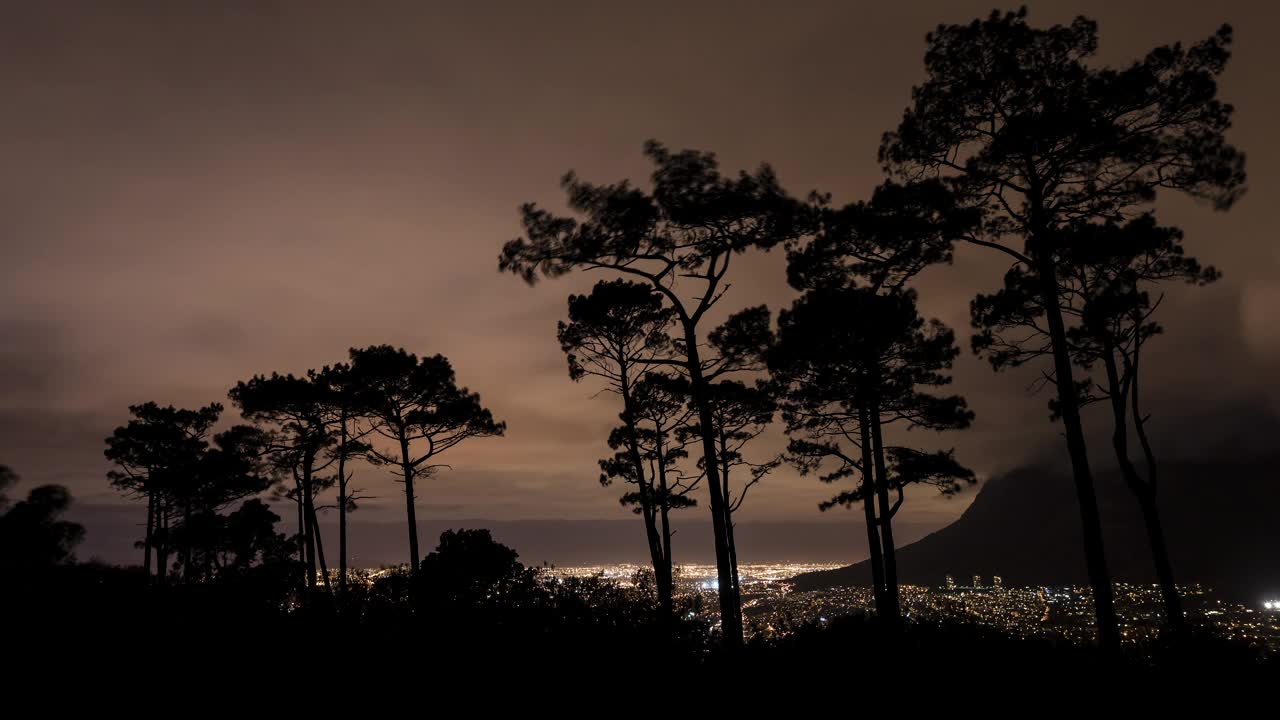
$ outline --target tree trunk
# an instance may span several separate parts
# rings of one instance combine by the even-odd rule
[[[339,494],[339,580],[339,592],[345,595],[347,587],[347,577],[348,573],[347,562],[347,499],[345,487],[345,482],[341,482]]]
[[[160,497],[157,504],[157,516],[156,523],[158,528],[159,538],[157,542],[157,584],[161,586],[165,585],[167,581],[168,549],[168,530],[169,526],[167,509],[165,499]]]
[[[303,507],[304,533],[306,553],[307,583],[308,591],[314,591],[316,584],[315,531],[314,522],[314,511],[311,484],[311,460],[306,457],[302,471],[301,486],[303,498]]]
[[[1149,514],[1144,510],[1147,520],[1149,539],[1171,626],[1179,630],[1186,627],[1185,615],[1175,581],[1156,499],[1158,484],[1158,469],[1151,443],[1145,429],[1146,418],[1142,414],[1140,403],[1139,367],[1142,339],[1140,333],[1135,342],[1132,359],[1132,378],[1130,393],[1133,426],[1145,457],[1147,470],[1146,501],[1149,505]]]
[[[1129,455],[1128,436],[1127,392],[1136,392],[1136,386],[1132,384],[1125,390],[1111,345],[1107,343],[1104,348],[1103,360],[1108,382],[1108,394],[1113,413],[1113,427],[1112,442],[1116,457],[1126,483],[1139,502],[1156,572],[1165,606],[1167,623],[1171,628],[1180,629],[1184,626],[1184,615],[1175,582],[1156,502],[1154,485],[1141,477]]]
[[[208,580],[214,578],[216,548],[210,544],[206,549],[205,562],[205,576]]]
[[[1186,626],[1185,615],[1177,587],[1157,505],[1154,491],[1145,493],[1139,497],[1153,559],[1166,611],[1167,621],[1170,627],[1175,630],[1183,630]]]
[[[734,535],[734,527],[731,511],[726,518],[726,536],[729,552],[735,602],[740,606],[741,602],[741,595],[740,580]]]
[[[736,552],[736,543],[734,532],[733,514],[735,510],[730,484],[730,465],[723,459],[728,457],[728,444],[722,427],[720,433],[720,439],[719,456],[722,460],[721,465],[721,474],[725,507],[725,518],[726,542],[728,549],[733,582],[734,602],[740,609],[741,605],[741,591]]]
[[[861,473],[862,477],[864,517],[867,531],[869,558],[871,564],[873,580],[873,595],[878,616],[882,616],[888,611],[885,590],[885,581],[884,562],[875,508],[872,446],[868,424],[868,412],[861,410],[859,419],[862,461]]]
[[[217,537],[211,533],[206,540],[205,551],[205,567],[204,571],[206,579],[213,579],[216,562],[217,544]],[[208,517],[212,519],[217,517],[216,509],[212,507],[207,507],[205,511]]]
[[[306,536],[305,532],[306,524],[303,499],[300,484],[297,489],[296,505],[298,530],[297,537],[297,550],[298,562],[303,571],[301,580],[305,591],[306,587],[306,572],[305,568],[306,548]],[[304,591],[304,603],[306,597]]]
[[[656,440],[659,490],[661,494],[659,503],[663,562],[657,578],[659,601],[663,614],[663,624],[669,626],[672,621],[674,610],[674,583],[671,544],[672,533],[669,520],[670,500],[669,489],[666,479],[665,448],[660,431]]]
[[[152,572],[152,550],[154,539],[155,515],[155,492],[152,490],[147,492],[147,514],[146,527],[144,541],[144,575],[149,583],[151,582]]]
[[[189,500],[184,500],[183,505],[183,528],[185,537],[181,547],[182,579],[184,583],[190,582],[192,573],[191,568],[192,531],[191,522],[191,509]]]
[[[345,472],[345,458],[347,447],[347,420],[344,413],[341,419],[340,446],[338,459],[339,517],[339,573],[338,584],[340,594],[345,596],[347,587],[347,483],[347,478]]]
[[[1102,531],[1093,478],[1088,460],[1086,444],[1079,411],[1065,326],[1059,306],[1056,276],[1052,254],[1045,248],[1039,248],[1036,271],[1040,282],[1041,302],[1045,313],[1051,341],[1056,389],[1071,463],[1081,519],[1086,565],[1094,601],[1099,645],[1108,652],[1119,651],[1120,638],[1112,585],[1106,561]]]
[[[685,330],[687,370],[690,380],[691,392],[699,419],[699,431],[702,441],[704,464],[710,500],[717,566],[718,590],[723,641],[727,647],[734,648],[741,646],[743,641],[743,630],[740,606],[732,589],[733,576],[725,525],[725,498],[723,497],[716,451],[712,408],[709,397],[709,390],[701,368],[695,327],[686,321]]]
[[[882,550],[884,561],[885,610],[881,615],[893,625],[900,624],[901,612],[896,562],[895,545],[892,530],[892,513],[888,493],[888,477],[885,459],[879,411],[878,407],[868,414],[874,446],[874,456],[876,480],[875,486],[879,507],[879,529],[882,541]]]
[[[634,409],[630,381],[624,364],[620,364],[620,390],[624,404],[623,419],[627,434],[627,450],[634,468],[640,503],[651,560],[655,575],[655,585],[660,597],[660,604],[669,605],[671,600],[668,596],[665,603],[662,597],[664,589],[660,578],[664,561],[662,554],[662,544],[657,525],[657,519],[650,486],[646,476],[646,469],[639,448]]]
[[[319,529],[318,517],[314,507],[314,500],[310,512],[310,523],[313,529],[313,535],[315,544],[317,560],[319,567],[321,579],[327,592],[332,593],[332,589],[324,554],[322,536]]]
[[[408,440],[405,431],[401,428],[400,439],[402,463],[402,471],[404,476],[410,559],[410,574],[415,583],[419,575],[419,549],[416,522],[416,513],[413,483],[415,469],[410,460],[410,452]]]
[[[655,576],[655,586],[660,607],[669,608],[671,601],[671,592],[669,577],[664,578],[668,564],[666,559],[662,553],[661,536],[657,524],[657,517],[651,514],[645,517],[646,533],[650,538],[651,542],[650,549],[651,563],[653,567]]]
[[[668,516],[668,510],[665,506],[660,509],[664,550],[662,564],[657,573],[657,587],[659,603],[663,614],[664,624],[669,623],[674,612],[674,583],[672,558],[670,553],[671,547],[671,534]]]

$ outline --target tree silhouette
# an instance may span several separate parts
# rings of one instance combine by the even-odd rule
[[[532,284],[541,275],[556,277],[575,270],[606,269],[646,281],[666,299],[677,320],[677,352],[671,363],[686,375],[702,432],[702,454],[707,476],[719,581],[721,619],[725,642],[734,647],[742,642],[741,609],[734,596],[725,515],[726,506],[715,448],[708,363],[702,356],[698,326],[727,290],[726,277],[733,257],[752,248],[767,249],[805,234],[811,214],[783,191],[769,166],[731,178],[721,174],[714,154],[692,151],[673,152],[651,140],[644,151],[655,167],[651,177],[653,190],[649,194],[625,181],[610,185],[587,184],[570,171],[561,181],[571,210],[579,217],[558,216],[531,203],[520,208],[525,236],[505,244],[499,259],[499,270],[513,272]]]
[[[1228,60],[1231,30],[1225,25],[1209,39],[1191,46],[1162,46],[1123,69],[1097,68],[1086,63],[1097,51],[1097,24],[1084,17],[1045,29],[1028,26],[1025,8],[963,25],[941,25],[927,37],[926,82],[913,89],[913,101],[896,130],[885,134],[879,155],[888,170],[908,179],[942,178],[965,206],[981,211],[981,224],[963,240],[1004,254],[1035,278],[1049,343],[1048,349],[1080,507],[1087,565],[1094,597],[1100,644],[1109,649],[1119,648],[1119,632],[1073,375],[1066,325],[1059,307],[1055,267],[1062,261],[1065,226],[1125,218],[1164,187],[1211,200],[1218,209],[1229,208],[1244,188],[1243,156],[1224,139],[1233,108],[1217,100],[1217,78]]]
[[[423,559],[421,567],[421,581],[431,601],[439,607],[475,606],[501,602],[502,595],[511,593],[513,585],[527,583],[530,579],[515,550],[493,540],[488,529],[460,530],[447,530],[440,535],[438,547]]]
[[[1059,311],[1076,322],[1066,331],[1074,361],[1085,370],[1102,365],[1102,382],[1080,381],[1075,389],[1079,404],[1106,401],[1112,416],[1112,446],[1124,480],[1139,502],[1170,626],[1184,628],[1184,618],[1156,502],[1158,468],[1142,411],[1139,389],[1141,351],[1145,342],[1162,330],[1151,318],[1161,300],[1152,301],[1147,286],[1174,280],[1202,286],[1219,278],[1219,272],[1183,254],[1181,230],[1158,226],[1150,213],[1124,223],[1080,224],[1062,231],[1069,240],[1058,267]],[[986,353],[995,367],[1023,365],[1046,353],[1048,343],[1043,325],[1043,312],[1036,302],[1037,284],[1024,269],[1015,266],[1006,275],[1004,288],[995,294],[979,296],[973,304],[975,322],[983,331],[974,337],[975,349]],[[1130,429],[1141,445],[1146,467],[1145,478],[1134,463],[1129,450]]]
[[[170,546],[168,540],[171,523],[180,510],[182,517],[190,518],[192,493],[187,491],[197,474],[197,466],[208,445],[208,437],[223,408],[217,403],[195,410],[179,409],[172,406],[162,407],[153,402],[129,407],[132,418],[126,425],[117,428],[106,440],[105,456],[116,466],[107,476],[113,487],[130,497],[146,498],[147,504],[146,530],[143,542],[145,573],[150,576],[153,549],[156,556],[156,579],[161,584],[165,583]]]
[[[672,572],[666,511],[670,506],[659,501],[659,473],[664,475],[666,454],[660,449],[654,472],[650,472],[640,445],[640,411],[637,407],[636,386],[642,381],[651,364],[658,362],[669,353],[671,344],[668,331],[673,321],[673,312],[663,305],[662,298],[649,285],[620,280],[598,282],[589,295],[570,295],[568,302],[569,322],[559,322],[558,339],[567,357],[570,377],[576,381],[590,375],[605,380],[607,390],[618,395],[622,401],[621,426],[610,437],[610,447],[621,451],[613,458],[602,462],[601,483],[607,485],[616,476],[637,489],[623,496],[624,505],[633,500],[643,520],[660,603],[667,613],[672,609]],[[655,438],[654,443],[662,444],[663,438]]]
[[[83,540],[85,533],[83,525],[58,519],[69,507],[72,501],[71,493],[63,486],[50,484],[32,488],[25,499],[12,504],[4,493],[10,487],[17,484],[18,476],[8,466],[0,465],[0,569],[6,576],[37,572],[74,561],[73,549]]]
[[[884,182],[869,199],[834,209],[827,207],[830,198],[818,197],[820,225],[811,242],[788,246],[788,280],[792,286],[806,292],[787,320],[787,344],[771,349],[776,391],[784,395],[784,416],[791,436],[789,460],[805,473],[819,471],[825,462],[837,465],[819,477],[830,483],[860,473],[862,484],[818,506],[822,509],[862,502],[868,539],[873,590],[879,615],[895,623],[900,615],[892,518],[901,506],[903,486],[912,482],[935,484],[948,493],[973,476],[947,453],[925,453],[906,447],[885,448],[881,426],[897,421],[895,402],[924,424],[943,429],[968,424],[959,398],[942,401],[913,392],[915,384],[940,385],[955,353],[949,332],[935,325],[926,333],[914,307],[914,295],[904,288],[913,277],[930,265],[951,262],[955,237],[971,229],[978,217],[976,210],[959,205],[955,195],[937,178],[904,183]],[[832,354],[828,326],[839,327],[841,353]],[[898,350],[925,364],[913,370],[903,370]],[[830,384],[810,382],[820,372],[836,373]],[[897,489],[898,501],[890,505],[889,493]]]
[[[979,215],[975,208],[960,205],[955,195],[938,179],[926,179],[905,184],[886,182],[875,189],[870,200],[851,203],[841,208],[826,208],[829,198],[818,198],[820,224],[811,241],[803,244],[793,243],[787,249],[788,284],[799,290],[860,284],[879,289],[903,288],[915,275],[932,265],[951,263],[955,239],[973,229]]]
[[[176,547],[184,548],[184,579],[212,578],[221,565],[221,548],[225,543],[223,536],[227,529],[225,519],[218,512],[237,502],[259,494],[274,482],[274,472],[265,460],[272,442],[271,436],[259,428],[245,425],[236,425],[214,436],[212,445],[201,453],[191,482],[185,485],[185,505],[193,509],[181,525],[175,529],[173,540]]]
[[[340,363],[333,366],[325,366],[319,371],[308,371],[309,378],[326,390],[324,402],[325,418],[335,442],[325,448],[330,463],[336,467],[334,479],[338,490],[337,505],[339,516],[339,591],[345,594],[348,580],[348,544],[347,515],[358,508],[358,501],[372,497],[359,494],[364,490],[349,487],[354,475],[347,464],[354,459],[368,459],[369,445],[364,440],[372,431],[371,427],[361,425],[359,421],[363,414],[361,389],[352,377],[349,365]]]
[[[267,504],[255,497],[246,501],[236,510],[223,518],[220,549],[221,557],[219,571],[245,573],[256,564],[282,563],[289,561],[293,551],[292,545],[284,535],[276,532],[275,527],[280,519]]]
[[[229,391],[229,396],[246,419],[270,428],[272,440],[269,450],[276,466],[293,478],[294,486],[290,494],[297,506],[299,529],[299,557],[305,560],[307,589],[314,592],[317,582],[317,569],[326,589],[330,586],[316,509],[316,496],[333,482],[321,474],[334,460],[324,454],[337,442],[327,421],[329,389],[311,378],[274,373],[269,376],[259,375],[239,383]]]
[[[872,287],[843,287],[810,290],[780,315],[778,341],[770,352],[770,365],[790,440],[787,459],[804,473],[819,472],[821,481],[834,483],[858,474],[860,485],[821,504],[820,509],[862,503],[867,529],[878,614],[895,623],[900,614],[892,520],[902,505],[907,484],[928,484],[949,495],[974,480],[972,472],[955,462],[952,451],[928,452],[911,447],[886,445],[883,428],[894,424],[937,431],[966,428],[973,418],[962,397],[934,395],[927,391],[950,383],[947,371],[958,353],[952,332],[937,321],[926,323],[916,309],[914,292],[905,289],[881,293]]]
[[[750,489],[781,463],[776,458],[757,463],[749,461],[743,452],[746,445],[761,435],[773,419],[777,406],[768,384],[763,382],[750,386],[738,380],[723,380],[711,385],[713,419],[720,479],[723,489],[726,534],[734,593],[740,597],[741,589],[737,558],[733,516],[741,507]],[[731,482],[734,468],[746,468],[748,477],[735,494]]]
[[[665,618],[673,611],[674,571],[672,557],[672,538],[674,534],[670,520],[671,511],[696,506],[696,501],[690,495],[697,486],[700,478],[685,476],[680,463],[688,458],[688,447],[696,441],[692,434],[684,432],[695,412],[689,407],[688,383],[683,377],[649,371],[633,386],[632,407],[636,426],[630,430],[625,424],[613,430],[609,438],[609,446],[617,451],[614,456],[600,461],[602,486],[618,478],[643,486],[656,515],[663,562],[661,568],[655,568],[654,589]],[[626,492],[619,500],[625,506],[634,506],[637,513],[641,513],[641,491]],[[638,467],[630,450],[630,438],[634,438],[640,463]]]
[[[5,465],[0,465],[0,512],[7,511],[10,506],[10,501],[6,493],[8,489],[16,485],[19,480],[18,476],[12,469]]]
[[[411,572],[417,578],[419,558],[416,518],[414,482],[417,477],[427,475],[444,466],[430,462],[441,454],[470,438],[504,435],[506,424],[494,420],[491,412],[480,404],[479,395],[456,385],[454,372],[448,360],[440,354],[419,359],[414,354],[386,345],[350,350],[350,381],[357,387],[363,410],[374,433],[395,443],[395,450],[388,452],[371,445],[366,453],[376,461],[397,466],[405,489]]]

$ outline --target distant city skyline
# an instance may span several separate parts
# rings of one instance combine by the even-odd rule
[[[1088,588],[1070,585],[1005,587],[997,574],[985,585],[979,575],[972,576],[970,586],[955,586],[951,574],[930,585],[903,585],[906,615],[918,621],[958,621],[1026,638],[1056,639],[1087,645],[1093,638],[1092,611]],[[777,636],[806,623],[824,624],[849,615],[862,615],[873,611],[874,601],[869,587],[840,587],[817,591],[794,592],[787,581],[801,573],[831,568],[820,564],[754,563],[740,566],[748,616],[755,631]],[[1280,601],[1259,598],[1249,602],[1224,601],[1212,588],[1194,584],[1181,588],[1195,622],[1215,629],[1221,636],[1280,650]],[[1123,641],[1130,644],[1157,640],[1163,622],[1158,585],[1117,582],[1117,597],[1124,620]],[[635,573],[647,569],[642,563],[557,568],[549,577],[599,577],[629,586]],[[715,578],[715,565],[691,565],[682,567],[680,591],[684,596],[710,591]],[[713,610],[707,616],[714,621]]]

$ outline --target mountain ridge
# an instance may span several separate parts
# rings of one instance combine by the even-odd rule
[[[1001,576],[1008,585],[1087,585],[1074,485],[1062,471],[1033,466],[1012,471],[984,483],[970,506],[955,522],[897,550],[899,580],[905,584],[942,585],[948,573],[965,585],[972,575]],[[1178,583],[1207,583],[1228,596],[1253,601],[1268,593],[1280,593],[1280,523],[1274,522],[1280,507],[1280,490],[1275,471],[1280,455],[1257,459],[1215,463],[1196,461],[1171,463],[1161,467],[1158,500]],[[1117,472],[1101,472],[1095,481],[1103,527],[1108,566],[1114,581],[1155,582],[1149,548],[1137,503]],[[864,561],[835,570],[801,574],[792,579],[798,590],[870,584],[870,566]]]

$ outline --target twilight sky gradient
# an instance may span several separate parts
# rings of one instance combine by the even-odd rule
[[[72,488],[90,534],[81,554],[128,560],[128,515],[103,478],[102,438],[126,419],[126,405],[148,400],[189,406],[223,400],[233,382],[259,372],[298,371],[343,359],[349,346],[391,342],[422,354],[442,352],[510,429],[505,439],[473,441],[443,459],[455,467],[420,490],[423,521],[631,520],[612,490],[598,487],[596,463],[618,409],[594,384],[570,382],[553,332],[568,293],[585,291],[598,275],[578,275],[529,287],[495,270],[499,247],[519,232],[516,206],[529,199],[559,207],[558,177],[571,167],[590,180],[644,179],[643,140],[716,151],[730,171],[768,160],[792,192],[831,191],[839,203],[865,197],[881,177],[874,157],[881,132],[894,126],[922,72],[923,35],[939,22],[966,21],[990,11],[991,2],[593,3],[54,2],[5,4],[0,34],[0,458],[32,484],[58,481]],[[1102,60],[1122,63],[1165,41],[1200,39],[1225,21],[1236,25],[1238,44],[1221,95],[1238,107],[1232,139],[1249,154],[1249,193],[1228,215],[1177,199],[1161,204],[1161,220],[1185,227],[1190,251],[1224,270],[1226,279],[1210,289],[1172,288],[1161,315],[1169,334],[1154,344],[1146,383],[1167,454],[1234,453],[1280,409],[1280,390],[1270,373],[1280,366],[1280,244],[1275,243],[1280,53],[1273,37],[1280,12],[1266,2],[1031,2],[1031,20],[1038,25],[1086,13],[1101,22]],[[956,385],[978,413],[974,430],[942,440],[985,477],[1059,450],[1059,438],[1026,374],[997,375],[968,353],[958,363]],[[751,492],[742,517],[765,533],[803,523],[849,523],[850,546],[834,556],[858,558],[854,514],[815,510],[833,489],[784,469]],[[955,266],[931,270],[920,283],[923,308],[956,328],[967,349],[969,297],[996,284],[1004,268],[997,257],[963,249]],[[737,264],[725,311],[765,301],[775,309],[789,301],[780,254],[752,256]],[[366,469],[357,482],[379,497],[358,513],[365,524],[402,522],[399,488],[381,471]],[[958,516],[973,495],[946,501],[921,491],[907,500],[902,522],[925,530]],[[812,552],[831,557],[831,534],[822,534]]]

